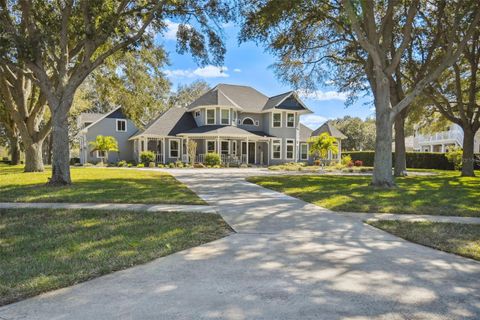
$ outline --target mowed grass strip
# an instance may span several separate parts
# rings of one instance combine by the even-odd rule
[[[480,260],[480,225],[470,224],[427,222],[391,221],[383,221],[366,221],[371,225],[407,240],[430,247],[447,252],[478,260]]]
[[[230,228],[219,215],[199,213],[175,213],[90,210],[0,209],[0,305],[6,304],[51,290],[71,285],[109,273],[144,263],[163,256],[221,238],[232,232]]]
[[[260,185],[335,211],[352,212],[395,213],[465,216],[480,217],[480,177],[460,177],[458,172],[436,171],[436,175],[424,176],[409,176],[396,179],[397,188],[389,189],[378,189],[369,185],[371,176],[313,175],[295,175],[251,177],[246,180]]]
[[[4,165],[0,167],[0,202],[64,202],[83,203],[87,202],[100,203],[114,203],[177,204],[207,204],[183,184],[167,173],[156,171],[129,169],[92,168],[71,167],[71,173],[73,185],[64,187],[51,187],[45,185],[51,175],[50,168],[42,173],[24,173],[21,166],[12,167]]]

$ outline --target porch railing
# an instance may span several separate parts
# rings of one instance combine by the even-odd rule
[[[222,163],[229,164],[238,164],[247,163],[247,155],[240,155],[226,154],[222,154],[220,155],[221,161]],[[197,154],[196,157],[196,161],[194,162],[200,163],[204,163],[205,161],[205,154]]]

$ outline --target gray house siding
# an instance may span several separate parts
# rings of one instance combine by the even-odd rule
[[[118,118],[108,116],[88,128],[86,133],[84,136],[86,140],[83,151],[84,155],[86,154],[86,161],[89,162],[96,163],[101,161],[96,152],[91,152],[92,148],[89,143],[95,141],[98,135],[108,136],[112,136],[118,141],[119,152],[109,152],[108,159],[108,163],[117,162],[121,160],[129,161],[133,161],[135,157],[133,147],[133,142],[128,140],[138,129],[132,121],[117,113]],[[125,120],[127,124],[126,132],[117,132],[117,119]]]
[[[238,127],[246,130],[255,131],[264,131],[264,120],[262,114],[250,113],[243,113],[243,112],[239,114],[239,119],[240,123],[237,125]],[[254,125],[244,125],[242,121],[246,118],[250,118],[254,121]],[[255,124],[258,122],[258,125]]]

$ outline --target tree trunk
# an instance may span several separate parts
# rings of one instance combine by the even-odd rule
[[[405,117],[406,113],[402,111],[397,116],[395,119],[395,154],[394,173],[395,177],[401,177],[407,175],[406,164],[406,155],[405,136],[405,132],[404,128],[405,122]]]
[[[392,124],[390,120],[390,115],[388,109],[381,112],[377,111],[376,124],[376,144],[374,162],[374,166],[372,182],[371,184],[376,187],[389,188],[395,186],[392,171]]]
[[[11,159],[10,164],[12,165],[16,165],[20,164],[20,155],[21,157],[20,151],[20,147],[19,138],[17,137],[13,136],[9,138],[10,142],[10,149]]]
[[[42,151],[43,139],[42,141],[25,146],[25,167],[24,172],[43,172],[44,170],[43,159],[43,155]]]
[[[461,175],[464,176],[475,177],[474,168],[474,139],[475,133],[472,129],[465,126],[463,129],[464,130],[463,147],[462,166],[462,170]]]
[[[62,101],[64,105],[60,104],[55,108],[51,108],[52,112],[52,148],[53,152],[52,159],[52,176],[49,182],[50,185],[57,186],[67,185],[71,184],[69,161],[70,152],[69,151],[69,137],[68,133],[69,129],[68,120],[68,113],[63,110],[69,110],[69,108],[64,106],[67,105],[67,101]]]

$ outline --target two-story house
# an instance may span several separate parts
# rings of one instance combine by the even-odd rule
[[[447,152],[450,148],[455,147],[462,147],[463,143],[464,133],[462,128],[457,124],[452,124],[447,131],[436,132],[431,134],[421,134],[418,129],[415,132],[413,139],[413,150],[421,152]],[[474,152],[480,152],[480,131],[475,135],[474,144]]]
[[[293,91],[269,97],[250,87],[237,85],[220,84],[210,90],[186,107],[173,107],[162,114],[143,129],[132,135],[126,134],[131,145],[123,151],[120,145],[120,159],[131,160],[125,158],[125,152],[131,152],[131,158],[139,162],[142,151],[153,151],[156,155],[156,163],[168,163],[177,161],[190,162],[187,145],[194,140],[197,146],[194,162],[203,162],[207,153],[219,153],[223,163],[240,163],[264,165],[292,162],[310,162],[308,139],[313,135],[327,132],[336,137],[341,151],[341,139],[346,137],[327,123],[314,131],[300,123],[300,115],[312,113]],[[90,139],[96,134],[111,135],[104,131],[91,129],[111,124],[93,123],[84,130]],[[111,126],[117,130],[111,132],[117,139],[118,131],[117,126]],[[341,153],[329,157],[340,159]],[[111,115],[104,118],[116,118]],[[134,124],[127,123],[128,128]],[[87,151],[85,159],[89,160]]]

